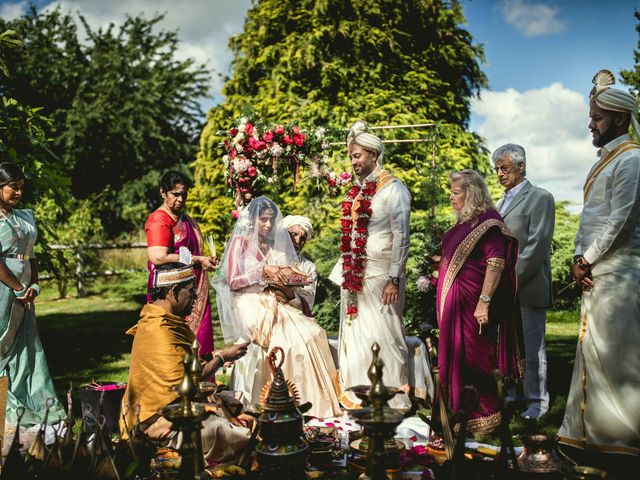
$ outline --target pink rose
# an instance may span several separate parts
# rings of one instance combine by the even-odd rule
[[[250,135],[253,133],[254,128],[253,124],[249,123],[246,123],[245,128],[245,134]]]
[[[304,143],[305,138],[304,135],[300,134],[296,134],[293,139],[293,143],[299,147],[301,147]]]
[[[229,132],[230,136],[235,137],[237,135],[238,131],[238,129],[234,127],[235,128],[232,128]]]
[[[283,140],[286,145],[288,145],[292,144],[293,140],[292,139],[289,135],[284,135]]]
[[[275,134],[278,135],[283,135],[285,131],[283,126],[281,125],[277,125],[275,129]]]
[[[237,210],[233,210],[232,212],[232,216],[234,220],[237,220],[239,218],[240,214],[241,213]]]
[[[352,177],[350,173],[347,172],[343,172],[340,176],[341,179],[348,182],[349,181],[350,181]]]
[[[257,141],[255,147],[254,147],[256,151],[261,151],[267,148],[267,144],[265,142],[261,141]]]
[[[257,173],[257,169],[253,166],[252,166],[247,169],[247,173],[249,176],[250,177],[255,177]]]
[[[300,134],[300,131],[298,127],[297,126],[293,126],[292,128],[292,132],[295,134]]]
[[[268,131],[262,135],[263,140],[268,143],[273,142],[274,132],[270,130]]]

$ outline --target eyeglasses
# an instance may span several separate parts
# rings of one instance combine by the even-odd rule
[[[515,165],[513,165],[509,167],[503,166],[498,166],[493,169],[493,171],[497,174],[501,172],[501,173],[508,174],[515,168]]]

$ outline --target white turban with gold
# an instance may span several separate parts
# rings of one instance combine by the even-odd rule
[[[351,126],[347,137],[347,147],[350,147],[354,143],[366,150],[376,152],[377,156],[376,162],[378,166],[382,166],[382,162],[384,154],[384,146],[382,140],[378,137],[368,132],[368,125],[362,121],[358,121]]]
[[[308,217],[299,215],[289,215],[284,217],[281,223],[284,227],[288,229],[292,226],[297,225],[301,227],[307,234],[307,239],[310,239],[313,235],[313,228],[310,220]]]
[[[605,110],[626,113],[630,114],[632,130],[636,139],[640,141],[640,125],[637,118],[638,114],[638,106],[636,97],[629,92],[611,87],[615,82],[615,77],[609,70],[600,70],[594,77],[592,81],[594,85],[590,94],[590,102],[594,103],[599,107]]]

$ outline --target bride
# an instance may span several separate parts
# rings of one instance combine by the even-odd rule
[[[312,402],[309,414],[321,418],[336,416],[341,413],[336,389],[337,374],[329,348],[326,333],[311,316],[306,316],[300,308],[303,287],[308,281],[308,277],[297,268],[298,258],[287,229],[281,224],[282,217],[276,204],[266,197],[258,197],[250,203],[237,220],[221,263],[219,273],[212,282],[217,294],[217,305],[225,342],[251,341],[247,355],[235,363],[230,384],[231,389],[242,393],[245,402],[254,405],[259,403],[262,389],[271,376],[265,360],[272,347],[281,347],[285,353],[285,361],[282,367],[285,377],[295,385],[300,395],[300,403]]]

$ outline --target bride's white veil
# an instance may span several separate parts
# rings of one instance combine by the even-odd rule
[[[211,283],[216,292],[217,307],[225,343],[236,342],[239,338],[250,339],[252,334],[252,326],[242,319],[247,317],[246,312],[242,316],[238,310],[238,297],[249,292],[261,292],[265,285],[262,272],[265,265],[295,265],[298,259],[287,229],[282,226],[282,215],[276,203],[264,196],[253,199],[239,216],[229,239],[218,271]],[[272,226],[269,230],[268,223]]]

